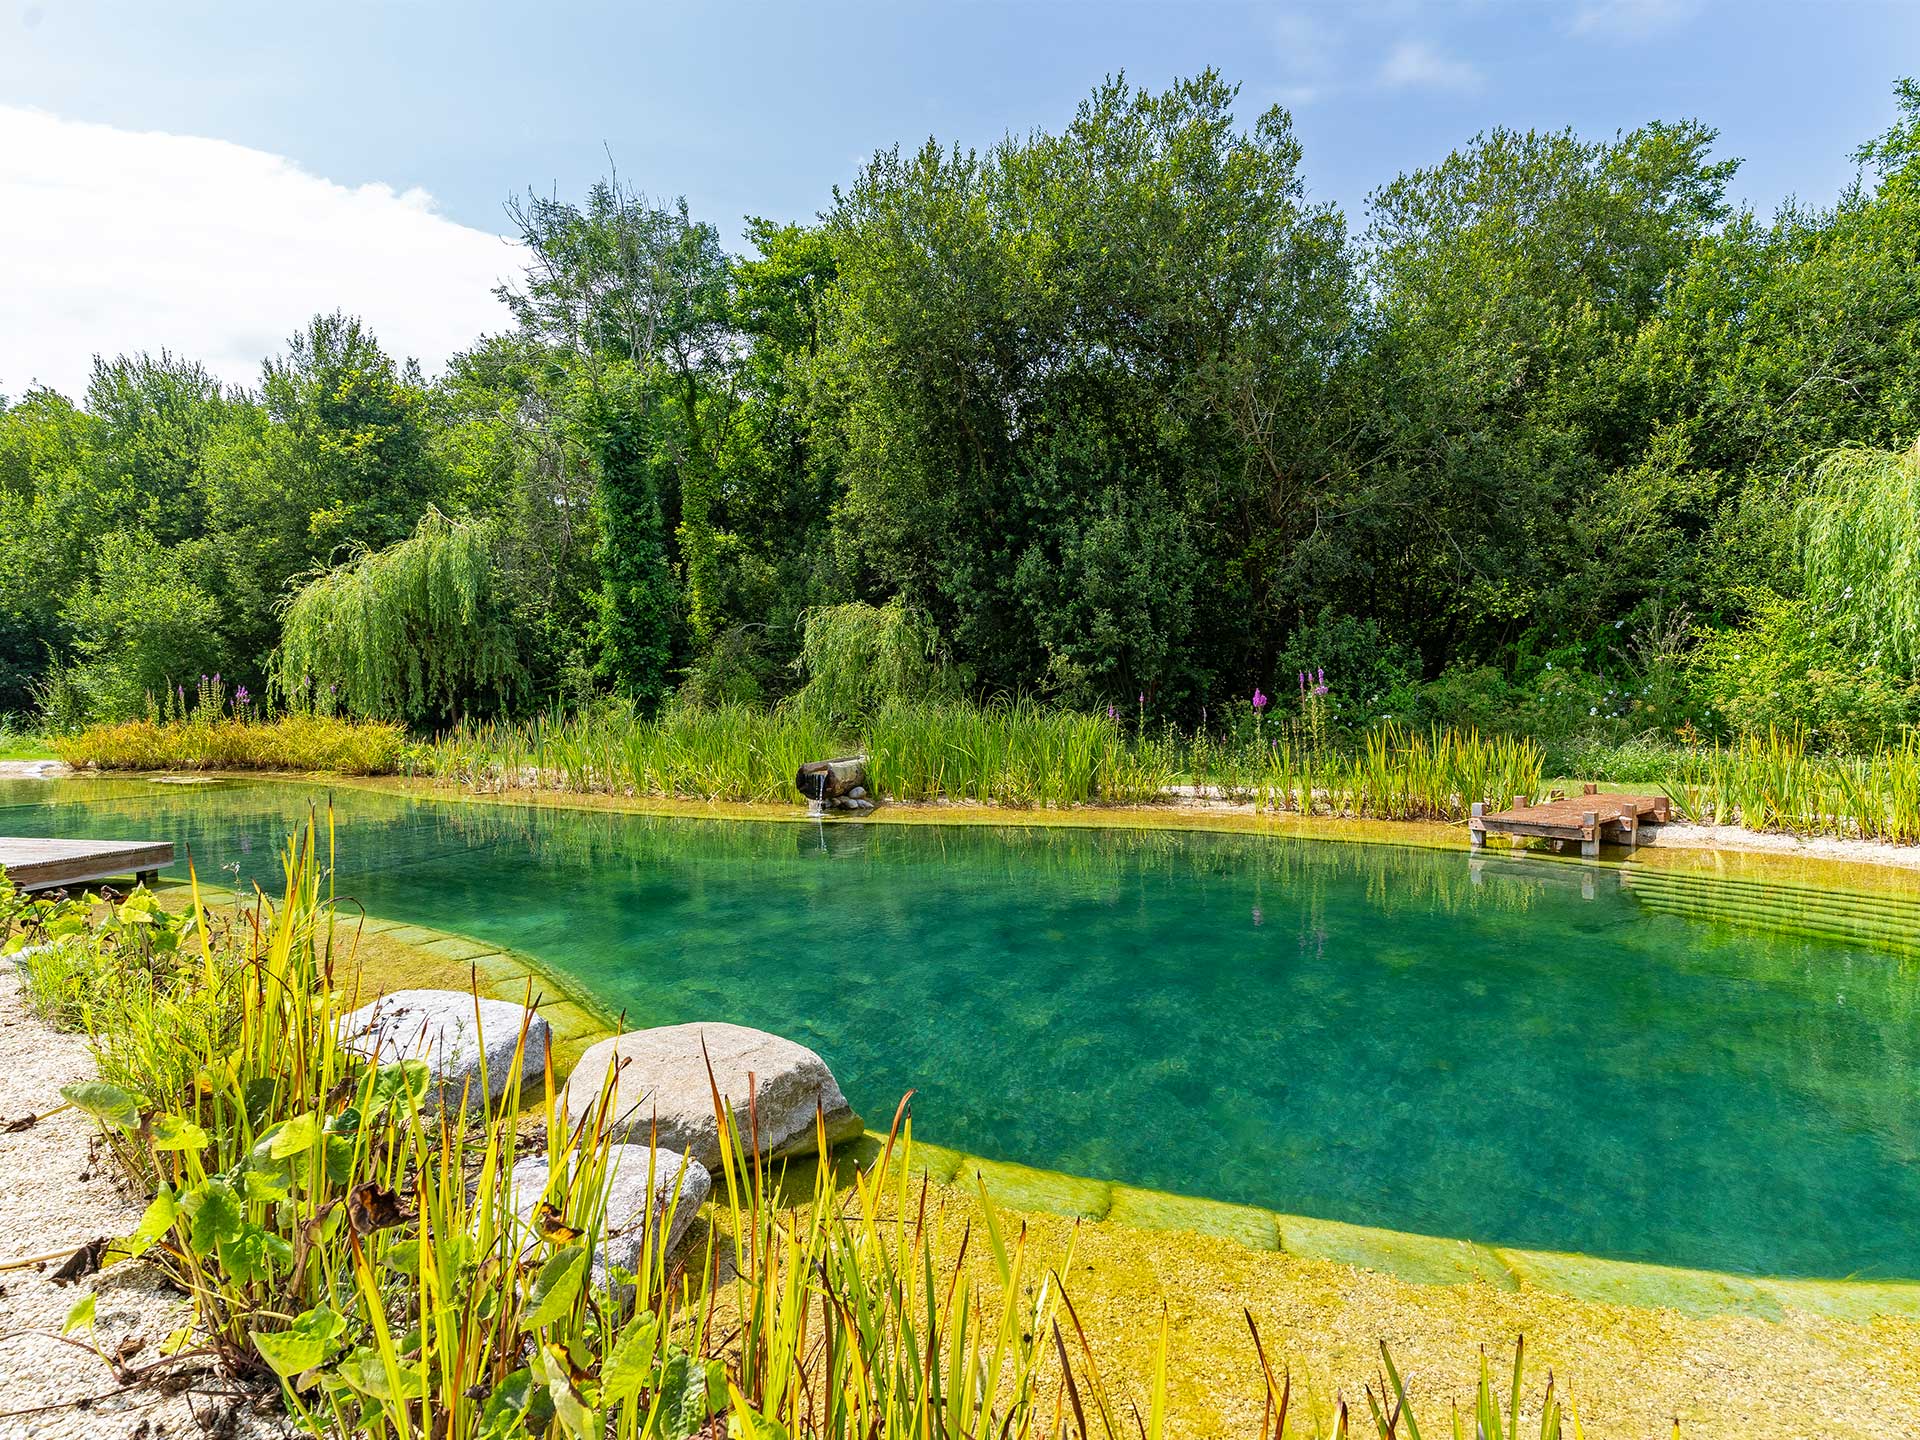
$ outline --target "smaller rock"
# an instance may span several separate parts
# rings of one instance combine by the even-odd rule
[[[867,798],[867,792],[864,787],[856,786],[849,791],[849,798],[858,800]]]
[[[607,1285],[612,1267],[632,1272],[640,1262],[650,1201],[656,1236],[663,1222],[666,1226],[665,1252],[669,1254],[680,1244],[712,1189],[710,1173],[699,1162],[674,1151],[637,1144],[616,1144],[609,1146],[604,1236],[594,1250],[591,1281],[599,1288]],[[515,1214],[527,1224],[532,1241],[532,1217],[545,1192],[552,1172],[547,1157],[539,1154],[517,1162],[509,1179]],[[570,1168],[578,1166],[578,1154],[571,1156]],[[651,1163],[652,1187],[648,1187]]]
[[[550,1040],[549,1023],[523,1005],[449,990],[411,989],[393,992],[339,1020],[336,1033],[342,1047],[383,1064],[415,1058],[427,1061],[432,1077],[422,1109],[432,1114],[444,1103],[458,1107],[464,1094],[479,1095],[484,1061],[487,1098],[499,1100],[513,1078],[513,1056],[525,1024],[526,1043],[519,1076],[523,1084],[541,1077]]]

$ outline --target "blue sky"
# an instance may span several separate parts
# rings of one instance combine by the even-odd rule
[[[1824,204],[1852,173],[1848,152],[1889,122],[1893,79],[1920,70],[1920,0],[1811,0],[1798,4],[1696,0],[1360,0],[1347,4],[1068,3],[548,5],[399,3],[320,6],[0,0],[0,106],[66,123],[91,122],[91,144],[126,131],[215,140],[290,161],[304,175],[364,197],[380,186],[458,226],[498,233],[504,196],[527,185],[575,194],[615,157],[624,175],[655,196],[681,195],[732,239],[745,213],[804,219],[877,147],[928,137],[984,145],[1009,130],[1057,127],[1101,76],[1117,70],[1152,86],[1212,64],[1240,86],[1246,117],[1277,101],[1294,110],[1312,193],[1357,213],[1370,189],[1495,125],[1561,127],[1599,136],[1655,118],[1696,117],[1722,130],[1721,153],[1744,158],[1735,193],[1769,212],[1788,193]],[[163,194],[147,194],[148,212],[116,243],[93,234],[111,196],[95,197],[88,224],[52,228],[40,241],[0,221],[0,264],[36,242],[39,283],[57,288],[80,231],[95,275],[120,269],[111,243],[132,247],[173,226]],[[0,214],[64,188],[17,157],[0,180]],[[123,328],[90,341],[86,315],[53,339],[66,375],[76,345],[185,344]],[[0,350],[0,391],[20,389],[20,358]],[[36,130],[31,148],[52,168],[65,142]],[[146,280],[108,278],[116,301],[130,303]],[[278,332],[276,314],[235,342]]]

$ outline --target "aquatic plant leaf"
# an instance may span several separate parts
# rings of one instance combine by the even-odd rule
[[[114,1247],[114,1259],[137,1258],[142,1255],[170,1231],[178,1218],[180,1211],[173,1191],[163,1186],[148,1206],[136,1228]]]
[[[641,1389],[651,1387],[654,1377],[659,1323],[653,1313],[642,1311],[626,1326],[603,1362],[601,1400],[604,1405],[619,1404],[636,1397]]]
[[[426,1379],[415,1369],[399,1365],[391,1376],[378,1350],[364,1347],[350,1352],[337,1366],[337,1373],[352,1388],[384,1404],[395,1402],[422,1400],[426,1397]],[[397,1379],[400,1393],[395,1392],[394,1383]]]
[[[688,1440],[703,1428],[710,1412],[707,1368],[693,1360],[686,1352],[675,1346],[661,1368],[658,1387],[662,1432],[670,1440]]]
[[[204,1149],[211,1141],[203,1128],[182,1116],[172,1113],[163,1113],[152,1118],[150,1129],[150,1145],[157,1151],[183,1151]]]
[[[566,1314],[579,1292],[586,1272],[587,1254],[585,1247],[576,1245],[558,1251],[547,1260],[536,1277],[528,1296],[527,1309],[521,1320],[522,1329],[530,1330],[552,1324]]]
[[[345,1317],[323,1304],[301,1314],[285,1330],[274,1332],[253,1331],[251,1337],[258,1353],[282,1378],[288,1380],[325,1363],[331,1356],[346,1327]]]
[[[196,1254],[204,1256],[214,1253],[219,1243],[237,1236],[244,1221],[244,1213],[240,1198],[232,1185],[223,1179],[210,1178],[180,1196],[180,1207],[192,1217],[188,1242]]]
[[[257,1158],[279,1160],[305,1153],[313,1147],[321,1132],[320,1118],[316,1112],[308,1111],[297,1115],[269,1129],[254,1146],[252,1154]]]
[[[482,1411],[480,1434],[481,1440],[503,1440],[519,1431],[520,1423],[528,1414],[536,1393],[536,1386],[530,1369],[522,1368],[509,1373],[488,1396]]]
[[[103,1081],[92,1081],[63,1086],[60,1092],[65,1099],[103,1124],[124,1132],[130,1132],[138,1125],[140,1104],[137,1098],[122,1088]]]

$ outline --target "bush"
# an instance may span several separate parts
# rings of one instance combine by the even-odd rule
[[[146,719],[91,726],[74,735],[53,740],[58,757],[77,768],[91,766],[105,770],[238,770],[315,771],[353,775],[389,774],[398,770],[406,738],[398,725],[315,715],[289,715],[265,722],[236,718],[176,721]]]
[[[1375,619],[1358,619],[1323,609],[1315,620],[1294,630],[1278,656],[1276,686],[1284,687],[1280,701],[1292,692],[1297,675],[1305,673],[1311,684],[1324,673],[1329,709],[1335,728],[1353,728],[1388,713],[1403,721],[1426,718],[1405,713],[1418,689],[1419,659],[1405,646],[1383,633]]]
[[[140,713],[147,696],[218,668],[223,646],[218,634],[221,617],[220,604],[196,582],[183,549],[167,549],[143,537],[114,532],[100,543],[97,576],[77,589],[66,606],[66,617],[75,635],[76,658],[53,682],[72,692],[73,703],[90,718],[116,720]]]
[[[1774,730],[1802,732],[1813,747],[1826,750],[1864,752],[1900,737],[1920,713],[1920,685],[1847,648],[1828,612],[1809,603],[1759,595],[1751,620],[1736,630],[1710,632],[1694,650],[1691,672],[1709,724],[1717,733],[1754,737]]]

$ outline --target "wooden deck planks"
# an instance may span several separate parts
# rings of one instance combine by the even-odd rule
[[[169,842],[0,837],[0,868],[18,888],[28,891],[79,885],[127,876],[150,880],[174,860],[174,846]]]
[[[1557,798],[1530,805],[1524,799],[1510,809],[1487,814],[1484,804],[1473,804],[1469,821],[1471,845],[1483,848],[1488,832],[1522,838],[1543,838],[1580,843],[1583,856],[1596,856],[1602,839],[1633,846],[1638,844],[1642,825],[1667,823],[1671,803],[1666,795],[1650,796],[1600,793],[1590,784],[1581,796]]]

